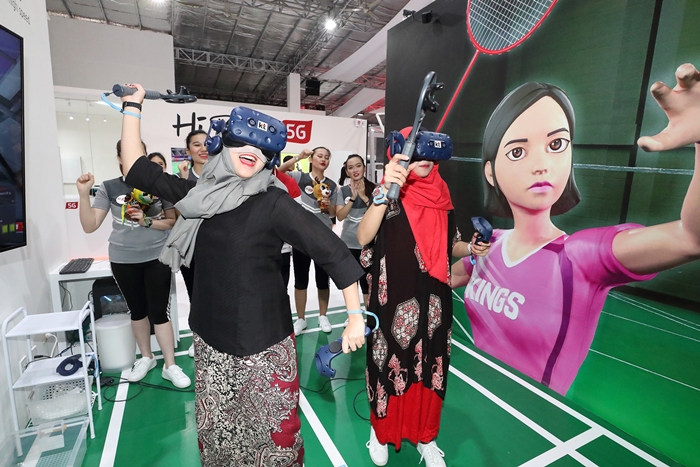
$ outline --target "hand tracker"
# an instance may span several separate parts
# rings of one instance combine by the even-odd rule
[[[492,235],[493,229],[490,223],[485,219],[481,217],[473,217],[471,218],[474,229],[479,233],[476,238],[474,243],[478,244],[482,242],[489,242]],[[476,259],[474,254],[470,254],[470,261],[472,265],[476,265]]]
[[[316,368],[321,375],[329,378],[333,378],[337,371],[331,367],[331,362],[334,358],[342,353],[342,337],[326,345],[319,348],[315,355]],[[376,325],[374,330],[378,329],[379,322],[377,317],[374,313],[366,312],[366,314],[374,317]],[[365,336],[368,336],[372,330],[366,325],[365,332]]]
[[[493,229],[490,223],[485,219],[481,217],[471,217],[474,229],[479,233],[475,241],[476,244],[483,242],[489,242],[492,234]]]

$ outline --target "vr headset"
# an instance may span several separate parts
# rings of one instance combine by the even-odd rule
[[[425,160],[438,162],[451,159],[452,153],[452,143],[451,139],[447,134],[425,131],[419,131],[416,136],[416,143],[414,154],[411,155],[411,161]],[[392,131],[386,139],[387,146],[390,150],[391,158],[396,154],[401,154],[405,145],[405,137],[398,131]]]
[[[270,169],[281,164],[279,155],[286,145],[287,137],[286,127],[283,122],[272,117],[243,106],[239,106],[232,109],[228,122],[222,119],[211,120],[206,141],[207,150],[210,155],[218,155],[224,147],[241,147],[249,145],[260,149],[267,159],[265,168]]]

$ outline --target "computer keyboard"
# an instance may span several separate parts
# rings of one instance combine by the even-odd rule
[[[72,274],[83,273],[89,270],[93,262],[93,258],[76,258],[78,259],[73,259],[60,269],[59,274]]]

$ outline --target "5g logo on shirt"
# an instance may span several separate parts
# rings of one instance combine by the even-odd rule
[[[311,138],[312,125],[313,121],[284,120],[283,122],[286,126],[287,130],[287,142],[304,144],[309,142]]]

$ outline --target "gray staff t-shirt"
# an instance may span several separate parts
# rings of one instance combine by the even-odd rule
[[[301,191],[301,195],[299,200],[302,206],[307,210],[311,212],[330,228],[332,228],[332,223],[328,214],[322,213],[317,200],[313,193],[314,182],[310,174],[296,171],[286,173],[291,177],[296,180]],[[338,206],[343,206],[344,204],[336,183],[326,177],[321,182],[325,183],[329,186],[331,193],[329,197],[331,205]]]
[[[364,202],[360,196],[357,196],[347,216],[343,221],[343,226],[341,235],[341,239],[345,242],[349,249],[363,249],[357,238],[357,233],[359,224],[368,207]],[[349,203],[352,196],[352,191],[350,186],[342,186],[340,192],[345,204]]]
[[[131,264],[147,262],[159,258],[162,249],[165,244],[169,232],[140,226],[137,222],[128,220],[125,215],[122,221],[122,209],[133,190],[133,188],[125,183],[121,177],[102,182],[97,192],[93,204],[93,208],[109,211],[112,218],[112,232],[109,238],[109,259],[114,263]],[[144,211],[145,216],[152,221],[164,218],[164,210],[173,209],[173,204],[155,197],[153,201]]]

